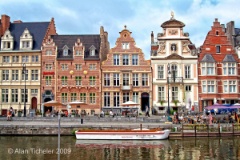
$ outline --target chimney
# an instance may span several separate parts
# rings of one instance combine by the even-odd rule
[[[152,30],[151,35],[151,44],[155,43],[154,42],[154,34]]]
[[[1,18],[0,30],[0,34],[2,37],[5,32],[10,26],[10,17],[7,15],[2,15]]]

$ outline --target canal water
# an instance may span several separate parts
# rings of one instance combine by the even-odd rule
[[[61,136],[61,142],[60,149],[58,149],[58,140],[57,136],[0,136],[0,159],[5,160],[58,160],[58,151],[60,154],[60,160],[73,160],[77,159],[82,160],[171,160],[169,159],[178,160],[236,160],[240,159],[240,141],[239,137],[217,138],[210,137],[208,138],[187,138],[174,140],[148,141],[111,141],[77,140],[72,136]]]

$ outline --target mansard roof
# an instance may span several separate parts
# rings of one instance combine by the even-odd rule
[[[214,58],[213,58],[211,54],[206,54],[200,62],[216,63],[214,62],[216,62]]]
[[[223,62],[236,62],[236,61],[232,55],[226,55],[223,60]]]
[[[100,47],[101,39],[99,34],[94,35],[94,34],[92,35],[52,35],[53,40],[58,48],[58,53],[57,57],[63,59],[72,59],[73,57],[73,47],[77,41],[79,39],[80,39],[80,43],[82,43],[85,48],[84,53],[84,59],[87,60],[99,60]],[[69,48],[68,56],[63,56],[63,49],[62,49],[66,44]],[[90,56],[90,50],[91,46],[93,46],[96,48],[95,52],[95,56]]]
[[[47,32],[48,27],[50,22],[23,22],[19,23],[11,23],[9,29],[9,30],[14,38],[14,46],[13,50],[19,50],[20,48],[20,37],[23,33],[26,28],[28,29],[33,38],[33,46],[32,50],[41,50],[42,43],[45,36]]]

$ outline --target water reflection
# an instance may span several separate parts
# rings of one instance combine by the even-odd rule
[[[95,141],[77,140],[73,137],[67,136],[65,137],[61,136],[61,160],[75,159],[94,160],[109,160],[116,159],[121,160],[130,159],[138,159],[142,160],[149,159],[164,159],[188,160],[219,159],[240,159],[240,142],[239,137],[223,138],[187,138],[176,140],[152,141]],[[49,136],[36,136],[32,137],[18,136],[13,137],[7,136],[0,136],[0,159],[10,160],[11,159],[40,159],[38,160],[46,159],[50,160],[52,159],[57,160],[57,137]]]

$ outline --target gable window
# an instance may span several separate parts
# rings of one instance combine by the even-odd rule
[[[113,57],[114,61],[114,65],[119,65],[119,55],[118,54],[114,54]]]
[[[129,65],[129,55],[125,54],[123,54],[123,65]]]
[[[46,53],[46,55],[52,55],[52,51],[51,50],[47,50]]]
[[[185,65],[185,78],[187,79],[191,78],[191,69],[190,65]]]
[[[12,62],[14,63],[19,62],[19,56],[12,56]]]
[[[68,79],[67,76],[62,76],[61,81],[63,86],[66,85],[68,85],[68,81],[67,83]]]
[[[132,78],[133,82],[132,81],[133,86],[138,86],[139,84],[138,77],[138,73],[133,73],[132,77],[133,76]]]
[[[32,49],[33,45],[33,38],[28,29],[26,28],[20,38],[20,49]]]
[[[104,74],[104,86],[110,86],[110,74],[108,73],[106,74]]]
[[[161,86],[159,87],[158,88],[158,101],[164,101],[165,99],[164,92],[165,94],[164,88],[165,87]]]
[[[137,54],[133,54],[132,57],[132,65],[138,65],[138,55]]]
[[[119,73],[114,73],[113,76],[113,85],[115,86],[119,86],[120,85],[119,80]]]
[[[220,46],[218,44],[216,47],[216,53],[220,53]]]
[[[68,56],[68,49],[64,49],[63,52],[63,56]]]
[[[91,56],[95,56],[96,55],[95,50],[96,52],[96,49],[94,45],[92,45],[89,49],[89,53],[90,51],[89,55]]]
[[[13,48],[13,43],[14,45],[13,41],[14,43],[13,39],[14,41],[13,37],[8,29],[7,29],[3,36],[1,38],[1,50],[12,50]]]
[[[236,71],[235,73],[236,69],[236,63],[223,63],[223,75],[236,75]]]
[[[75,51],[77,52],[75,52],[77,56],[82,55],[82,51],[78,50]]]
[[[104,107],[110,107],[110,92],[104,92]]]
[[[157,67],[158,70],[157,71],[158,75],[158,79],[163,79],[164,77],[164,66],[162,65],[158,65],[158,69]]]
[[[129,43],[122,43],[122,49],[129,49],[130,47],[129,48]]]
[[[10,61],[10,57],[8,56],[3,56],[3,63],[9,63]]]

